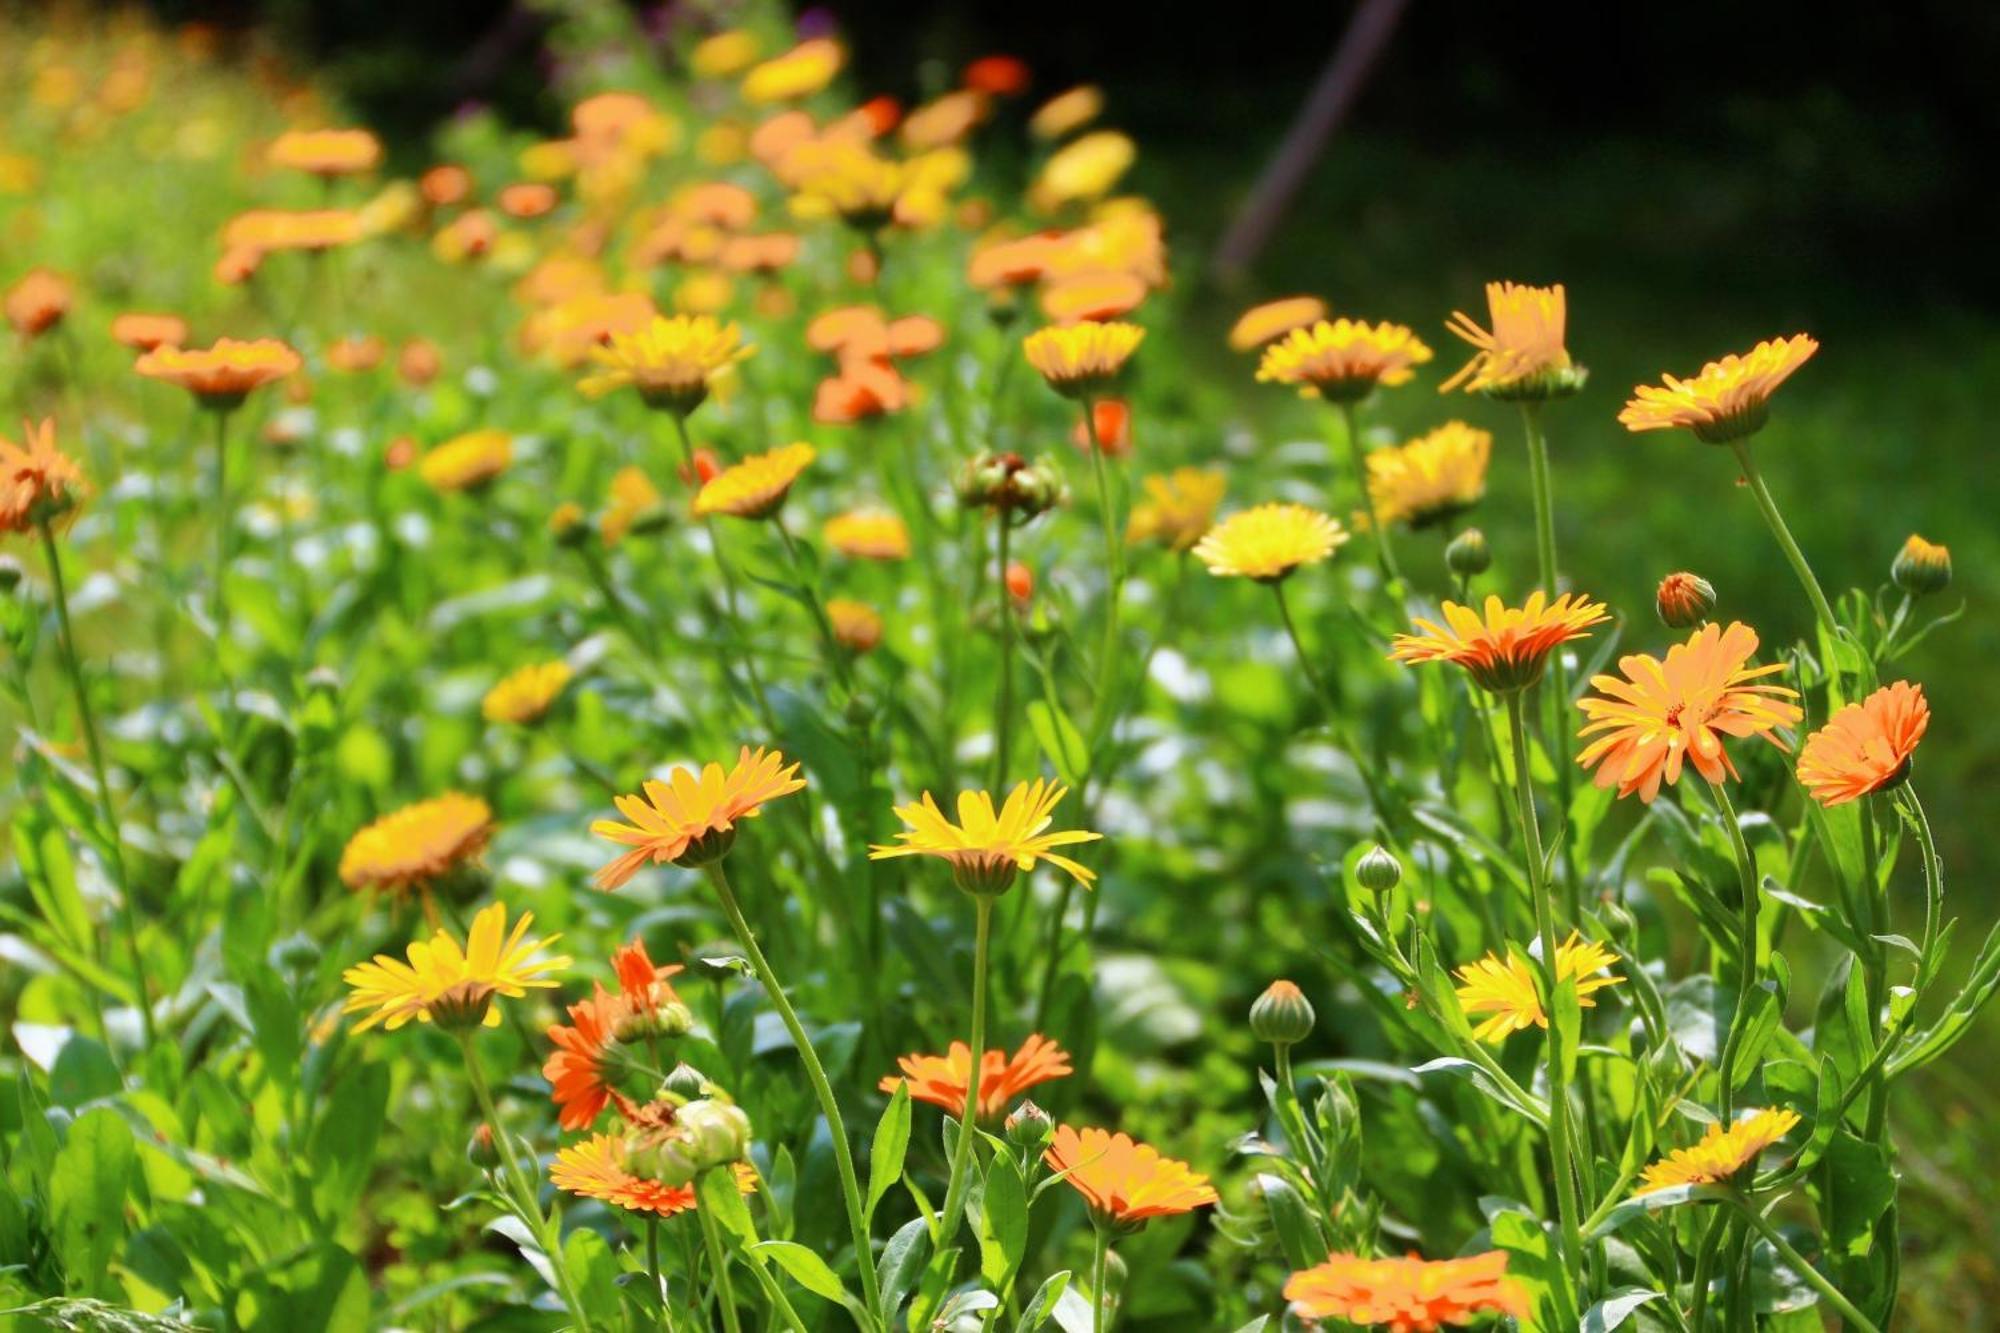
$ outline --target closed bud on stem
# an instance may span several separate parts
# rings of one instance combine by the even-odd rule
[[[1706,620],[1713,609],[1716,599],[1715,589],[1708,581],[1695,574],[1683,571],[1670,574],[1660,581],[1656,594],[1656,610],[1663,623],[1670,628],[1691,628]]]
[[[1913,597],[1919,597],[1943,591],[1952,581],[1953,571],[1950,553],[1946,546],[1929,542],[1913,533],[1908,538],[1893,561],[1891,575],[1896,586]]]
[[[476,1126],[468,1141],[466,1155],[469,1162],[482,1171],[493,1171],[498,1169],[503,1160],[492,1127],[483,1122]]]
[[[1294,1045],[1311,1034],[1316,1020],[1314,1009],[1298,987],[1290,981],[1281,979],[1271,983],[1252,1005],[1248,1016],[1252,1033],[1260,1040],[1280,1047]]]
[[[1479,528],[1468,528],[1451,539],[1445,550],[1445,564],[1453,575],[1462,579],[1470,579],[1484,573],[1490,568],[1492,560],[1490,547],[1484,533]]]
[[[1356,881],[1363,889],[1373,893],[1383,893],[1392,890],[1400,884],[1403,874],[1402,864],[1395,855],[1378,844],[1372,848],[1357,861],[1355,868]]]
[[[1050,1116],[1032,1100],[1023,1100],[1006,1119],[1003,1126],[1008,1141],[1016,1147],[1031,1150],[1038,1154],[1048,1146],[1054,1135],[1054,1123]]]
[[[676,999],[655,1007],[648,1007],[622,1016],[616,1024],[615,1033],[618,1039],[625,1042],[640,1041],[652,1038],[676,1038],[684,1035],[693,1028],[694,1017],[690,1008],[684,1003]]]
[[[667,1076],[661,1090],[662,1094],[682,1104],[692,1101],[702,1096],[708,1089],[709,1085],[705,1075],[699,1070],[683,1062],[677,1064]]]

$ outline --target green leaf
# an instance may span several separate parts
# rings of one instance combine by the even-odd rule
[[[103,1045],[93,1039],[79,1035],[71,1035],[58,1054],[50,1074],[49,1093],[53,1104],[76,1110],[93,1101],[115,1095],[122,1085],[115,1063]]]
[[[106,1106],[86,1111],[70,1125],[66,1141],[56,1157],[48,1186],[56,1247],[72,1285],[91,1295],[110,1296],[118,1290],[109,1273],[109,1263],[123,1239],[125,1198],[136,1162],[136,1141],[122,1116]]]
[[[743,1246],[754,1244],[758,1239],[754,1224],[732,1171],[717,1169],[703,1172],[696,1182],[697,1204],[711,1216],[728,1238]]]
[[[1069,1285],[1071,1274],[1067,1269],[1052,1275],[1044,1281],[1024,1307],[1022,1316],[1014,1326],[1013,1333],[1034,1333],[1048,1322]]]
[[[1731,1026],[1740,1026],[1739,1044],[1733,1055],[1733,1068],[1727,1072],[1731,1089],[1742,1087],[1759,1068],[1783,1017],[1775,986],[1770,981],[1757,983],[1749,992],[1747,1013],[1732,1014]]]
[[[1663,1296],[1660,1291],[1640,1288],[1623,1288],[1609,1294],[1586,1311],[1580,1325],[1581,1333],[1610,1333],[1625,1323],[1640,1307]]]
[[[878,1122],[871,1144],[869,1182],[866,1214],[871,1218],[880,1201],[901,1177],[911,1132],[912,1110],[907,1082],[899,1082]]]
[[[1843,1130],[1834,1135],[1823,1158],[1828,1172],[1825,1183],[1823,1204],[1828,1246],[1854,1256],[1864,1253],[1869,1247],[1875,1224],[1895,1201],[1896,1177],[1885,1149]]]
[[[619,1262],[602,1236],[587,1227],[577,1227],[571,1231],[562,1246],[564,1262],[580,1303],[589,1315],[612,1324],[621,1308],[617,1279],[620,1269]]]
[[[1089,767],[1088,746],[1082,734],[1065,713],[1054,709],[1045,701],[1035,700],[1026,705],[1030,726],[1039,744],[1063,781],[1073,786],[1079,784]]]
[[[1010,1153],[998,1152],[994,1156],[985,1177],[981,1203],[981,1224],[982,1274],[989,1283],[997,1287],[1019,1266],[1026,1252],[1029,1219],[1026,1186]]]
[[[770,1258],[804,1289],[821,1298],[851,1306],[852,1298],[838,1276],[819,1254],[802,1245],[788,1241],[771,1240],[755,1243],[748,1251],[751,1255]]]
[[[896,1315],[922,1271],[925,1255],[929,1249],[928,1224],[923,1217],[911,1220],[892,1235],[883,1252],[878,1265],[878,1284],[881,1292],[883,1313],[893,1327]]]
[[[369,1327],[369,1291],[365,1273],[351,1255],[332,1243],[322,1243],[256,1276],[236,1298],[235,1317],[245,1333],[364,1333]]]
[[[39,809],[31,808],[18,814],[12,833],[16,859],[40,915],[57,937],[73,948],[88,951],[95,936],[89,914],[75,881],[74,862],[66,839]]]
[[[1291,1271],[1301,1271],[1323,1261],[1330,1250],[1330,1245],[1312,1212],[1296,1188],[1281,1176],[1269,1173],[1259,1173],[1254,1182],[1266,1205],[1278,1236],[1285,1260]]]
[[[388,1067],[380,1063],[363,1063],[349,1070],[334,1087],[308,1139],[307,1154],[312,1166],[314,1204],[322,1216],[344,1216],[352,1210],[373,1170],[376,1143],[387,1112],[390,1080]]]

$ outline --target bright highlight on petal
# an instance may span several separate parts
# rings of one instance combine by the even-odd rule
[[[1537,979],[1539,967],[1515,952],[1503,956],[1493,953],[1456,971],[1460,984],[1455,992],[1467,1018],[1490,1015],[1473,1030],[1474,1039],[1499,1044],[1508,1036],[1531,1027],[1548,1028],[1548,1018],[1542,1004]],[[1624,980],[1606,971],[1618,958],[1612,951],[1573,932],[1556,950],[1557,983],[1573,982],[1580,1007],[1594,1007],[1593,992]]]
[[[1195,1172],[1185,1161],[1164,1157],[1155,1149],[1120,1132],[1060,1125],[1044,1155],[1044,1162],[1085,1199],[1093,1215],[1109,1225],[1126,1229],[1154,1218],[1177,1215],[1220,1202],[1206,1175]]]

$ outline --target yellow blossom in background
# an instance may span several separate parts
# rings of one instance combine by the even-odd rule
[[[1710,1124],[1698,1144],[1675,1150],[1644,1169],[1641,1186],[1634,1192],[1641,1195],[1681,1185],[1724,1184],[1755,1163],[1761,1154],[1784,1137],[1801,1122],[1798,1114],[1786,1109],[1760,1109],[1749,1112],[1730,1125]]]
[[[845,63],[845,50],[839,42],[829,38],[814,38],[800,43],[790,50],[751,68],[742,81],[741,93],[748,102],[763,104],[800,100],[826,89]]]
[[[1461,666],[1483,689],[1504,695],[1531,687],[1542,676],[1549,655],[1565,642],[1588,635],[1589,628],[1610,619],[1605,606],[1577,594],[1564,594],[1551,601],[1538,589],[1521,608],[1509,608],[1496,596],[1488,596],[1481,611],[1446,600],[1442,603],[1443,625],[1421,617],[1413,620],[1417,633],[1398,634],[1392,642],[1391,659],[1408,664],[1445,662]]]
[[[1297,329],[1309,327],[1324,320],[1328,313],[1326,303],[1318,297],[1297,296],[1264,303],[1245,311],[1233,325],[1228,336],[1228,344],[1233,351],[1245,352],[1258,348]]]
[[[162,345],[138,358],[133,368],[139,375],[180,386],[211,406],[223,409],[237,407],[252,390],[296,373],[303,364],[299,354],[283,342],[267,338],[248,342],[225,338],[206,348],[181,349],[170,345]]]
[[[1504,401],[1538,401],[1581,389],[1585,373],[1573,364],[1565,346],[1566,299],[1563,285],[1542,288],[1497,281],[1486,286],[1491,328],[1485,329],[1463,312],[1455,312],[1447,324],[1449,330],[1476,349],[1470,362],[1440,387],[1440,393],[1460,388]]]
[[[574,674],[565,660],[552,661],[524,666],[504,677],[489,690],[482,700],[482,716],[490,722],[526,725],[542,719]]]
[[[1047,161],[1030,189],[1030,201],[1043,211],[1053,211],[1065,205],[1093,200],[1106,196],[1137,160],[1137,147],[1131,138],[1119,131],[1095,131],[1064,146]]]
[[[1055,96],[1038,108],[1030,118],[1029,129],[1035,137],[1047,140],[1063,138],[1095,120],[1103,112],[1104,96],[1101,89],[1095,85],[1080,85]]]
[[[1040,302],[1044,314],[1059,325],[1087,320],[1104,321],[1129,313],[1140,305],[1149,293],[1148,285],[1133,273],[1113,270],[1069,275],[1050,281],[1041,291]]]
[[[1192,550],[1213,576],[1244,577],[1267,583],[1279,581],[1300,567],[1325,560],[1350,538],[1339,521],[1317,510],[1295,503],[1268,503],[1232,515],[1202,536]]]
[[[698,43],[689,54],[689,68],[699,77],[707,79],[726,79],[741,73],[755,63],[761,51],[761,45],[755,34],[743,29],[732,29],[709,36]]]
[[[879,645],[883,630],[883,624],[879,613],[865,603],[849,598],[832,598],[827,601],[825,609],[836,641],[842,647],[857,654],[870,652]]]
[[[266,159],[272,167],[297,170],[325,177],[362,173],[376,169],[382,160],[383,148],[376,136],[364,129],[290,130],[277,138],[267,150]]]
[[[649,529],[656,522],[664,522],[668,514],[663,496],[644,469],[629,464],[614,474],[609,489],[609,500],[600,520],[600,532],[606,546],[616,545],[634,530]]]
[[[909,178],[904,165],[880,155],[866,145],[846,140],[832,140],[793,155],[790,170],[795,186],[794,213],[806,217],[834,217],[867,232],[881,227],[893,220],[898,200],[908,186]]]
[[[1331,401],[1352,401],[1366,396],[1378,384],[1394,387],[1413,378],[1412,367],[1429,361],[1434,353],[1408,327],[1385,322],[1373,325],[1343,318],[1330,322],[1323,319],[1306,328],[1297,328],[1266,348],[1257,371],[1257,380],[1295,386],[1305,393],[1320,395]]]
[[[847,512],[828,520],[822,531],[829,548],[850,557],[883,561],[906,559],[911,549],[909,533],[901,517],[887,510],[868,509]]]
[[[239,214],[225,225],[222,238],[225,249],[261,253],[291,251],[325,251],[353,244],[363,239],[365,232],[360,215],[354,211],[338,209],[294,210],[259,209]]]
[[[1685,427],[1706,443],[1728,443],[1756,433],[1768,420],[1769,400],[1778,387],[1818,351],[1818,342],[1804,333],[1792,337],[1761,342],[1750,352],[1707,363],[1695,377],[1685,380],[1667,374],[1662,386],[1638,386],[1617,419],[1632,432]]]
[[[1051,387],[1067,396],[1085,396],[1110,385],[1121,374],[1127,362],[1145,336],[1145,329],[1129,323],[1085,321],[1074,324],[1045,328],[1025,337],[1022,347],[1027,360]]]
[[[112,338],[124,346],[142,352],[149,352],[162,345],[181,346],[187,342],[189,334],[188,322],[176,315],[159,313],[127,312],[115,317],[110,328]]]
[[[353,890],[369,890],[399,894],[426,886],[476,859],[492,835],[494,825],[490,806],[477,797],[455,792],[403,807],[369,824],[351,837],[341,855],[338,874],[343,884]]]
[[[1068,791],[1065,786],[1041,779],[1015,785],[997,812],[990,794],[984,791],[962,791],[957,799],[957,824],[947,818],[927,791],[918,802],[895,807],[894,812],[907,827],[895,845],[870,847],[870,860],[921,855],[947,860],[960,887],[972,892],[998,893],[1011,886],[1016,871],[1028,872],[1045,859],[1088,887],[1096,877],[1090,869],[1052,849],[1098,840],[1103,835],[1079,830],[1047,832],[1054,810]]]
[[[1142,481],[1144,496],[1133,508],[1126,533],[1128,543],[1154,541],[1176,552],[1191,551],[1210,528],[1226,486],[1226,474],[1219,470],[1181,467],[1164,476],[1149,476]]]
[[[634,333],[613,333],[607,345],[593,350],[592,359],[603,369],[578,384],[586,396],[597,397],[622,387],[632,386],[649,405],[682,413],[690,412],[706,398],[721,374],[753,353],[754,348],[743,343],[739,325],[717,321],[712,315],[680,315],[655,317],[648,326]]]
[[[719,473],[703,485],[694,502],[694,511],[698,516],[723,515],[745,519],[763,519],[776,512],[800,474],[818,454],[810,444],[796,443],[751,456]]]
[[[1474,1039],[1498,1044],[1514,1033],[1532,1027],[1549,1027],[1538,988],[1539,966],[1511,951],[1504,957],[1494,953],[1458,969],[1456,994],[1467,1018],[1487,1017],[1473,1030]],[[1556,983],[1573,982],[1580,1007],[1589,1008],[1595,1006],[1594,992],[1624,980],[1607,972],[1618,956],[1597,942],[1584,940],[1575,932],[1556,949]]]
[[[699,773],[677,765],[665,781],[650,780],[643,784],[642,795],[618,795],[613,803],[629,823],[600,819],[591,825],[591,833],[630,848],[595,873],[597,887],[609,890],[622,886],[647,863],[693,865],[720,857],[734,844],[736,820],[758,817],[766,803],[804,788],[797,763],[786,765],[781,752],[743,747],[733,767],[726,772],[718,762],[705,765]]]
[[[549,989],[559,984],[546,974],[571,965],[568,956],[537,956],[561,936],[540,940],[527,938],[533,914],[524,912],[509,932],[505,905],[496,902],[476,914],[464,945],[440,928],[430,940],[410,944],[406,962],[385,954],[346,969],[342,977],[351,989],[342,1012],[364,1014],[356,1032],[380,1025],[392,1031],[414,1020],[457,1029],[498,1026],[502,1018],[494,998],[522,998],[529,989]]]
[[[431,449],[417,462],[418,473],[429,486],[440,492],[472,491],[485,486],[507,470],[512,460],[512,438],[506,431],[488,428],[462,434]]]
[[[1372,450],[1366,456],[1368,490],[1381,523],[1403,522],[1420,529],[1456,515],[1475,505],[1483,495],[1492,442],[1491,434],[1455,420],[1398,447]]]
[[[971,89],[955,89],[910,112],[904,119],[899,132],[905,146],[914,151],[925,151],[957,144],[982,123],[992,110],[990,100],[984,93]]]

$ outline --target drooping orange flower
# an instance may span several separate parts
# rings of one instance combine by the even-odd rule
[[[437,798],[405,806],[369,824],[350,838],[339,863],[339,877],[349,889],[400,893],[419,888],[476,859],[489,840],[494,828],[491,809],[483,799],[453,792]]]
[[[1331,322],[1322,319],[1308,327],[1295,329],[1265,348],[1257,373],[1257,380],[1295,386],[1303,392],[1337,402],[1358,400],[1379,385],[1395,387],[1413,378],[1413,366],[1429,361],[1434,353],[1408,327],[1387,322],[1374,324],[1343,318]]]
[[[86,488],[80,467],[56,446],[53,419],[45,419],[39,424],[23,421],[23,445],[0,437],[0,532],[24,533],[32,531],[42,522],[67,519]]]
[[[1761,680],[1784,669],[1782,662],[1754,668],[1748,665],[1760,642],[1751,627],[1735,621],[1726,628],[1710,623],[1670,649],[1664,661],[1639,653],[1619,659],[1620,676],[1600,675],[1591,678],[1597,695],[1580,700],[1578,706],[1590,720],[1578,735],[1592,739],[1577,757],[1582,767],[1595,767],[1598,787],[1617,786],[1620,798],[1636,793],[1649,804],[1663,784],[1674,785],[1687,761],[1711,784],[1738,776],[1721,738],[1760,736],[1785,749],[1773,730],[1796,723],[1802,715],[1791,689]]]
[[[1804,742],[1797,769],[1799,780],[1820,805],[1830,807],[1896,786],[1907,777],[1913,753],[1927,730],[1930,712],[1921,686],[1901,680],[1878,689],[1861,702],[1846,705]]]
[[[1092,1213],[1102,1224],[1128,1229],[1157,1217],[1179,1215],[1220,1201],[1207,1176],[1193,1171],[1186,1162],[1162,1156],[1157,1150],[1126,1135],[1095,1128],[1077,1129],[1061,1124],[1044,1156],[1045,1163],[1085,1198]]]
[[[804,788],[797,763],[786,766],[781,753],[760,748],[753,752],[746,746],[729,772],[713,761],[698,773],[677,765],[665,781],[649,780],[643,785],[643,795],[620,795],[613,802],[630,823],[599,819],[591,825],[591,833],[630,848],[598,871],[594,880],[601,889],[617,889],[647,863],[700,864],[723,855],[734,842],[736,820],[758,817],[765,803]]]
[[[1726,1182],[1755,1163],[1758,1157],[1800,1123],[1800,1116],[1786,1109],[1760,1109],[1747,1113],[1731,1125],[1710,1124],[1697,1144],[1673,1151],[1644,1169],[1641,1187],[1634,1193],[1645,1194],[1679,1185],[1700,1185]]]
[[[297,372],[303,363],[297,352],[284,343],[270,338],[246,342],[223,337],[207,349],[181,349],[165,344],[141,356],[133,367],[139,375],[178,385],[212,408],[227,409],[239,405],[252,390]]]
[[[1807,334],[1760,342],[1747,355],[1731,355],[1704,365],[1698,376],[1685,380],[1666,374],[1663,386],[1638,386],[1617,419],[1632,432],[1685,427],[1706,443],[1728,443],[1756,433],[1768,419],[1769,401],[1775,390],[1817,351],[1819,343]]]
[[[1325,301],[1313,296],[1296,296],[1263,303],[1244,312],[1233,325],[1228,336],[1228,344],[1233,351],[1246,352],[1265,345],[1298,329],[1308,327],[1325,319],[1328,311]]]
[[[1586,636],[1590,627],[1609,619],[1605,606],[1577,594],[1565,594],[1550,602],[1537,590],[1520,609],[1506,607],[1497,596],[1488,596],[1482,612],[1446,600],[1442,605],[1445,626],[1420,617],[1413,621],[1419,633],[1396,635],[1390,658],[1408,664],[1442,661],[1462,666],[1483,689],[1502,694],[1524,690],[1541,678],[1548,658],[1562,643]]]
[[[1000,1117],[1026,1090],[1072,1073],[1069,1056],[1056,1043],[1034,1033],[1010,1059],[1004,1049],[988,1049],[981,1062],[976,1110],[979,1119],[990,1122]],[[970,1046],[954,1041],[945,1056],[912,1054],[898,1058],[902,1076],[884,1076],[879,1085],[881,1091],[892,1092],[907,1081],[911,1098],[937,1106],[956,1117],[964,1117],[972,1064]]]
[[[115,317],[110,328],[112,338],[125,346],[141,352],[149,352],[162,345],[182,346],[187,340],[189,331],[187,322],[178,315],[137,312],[126,312]]]
[[[811,445],[799,442],[746,458],[705,483],[694,499],[694,512],[699,516],[722,515],[751,520],[767,518],[776,512],[801,473],[818,454]]]
[[[1440,393],[1460,388],[1504,401],[1537,401],[1572,392],[1583,386],[1584,372],[1573,364],[1565,346],[1566,296],[1561,283],[1545,289],[1506,281],[1486,284],[1491,330],[1485,329],[1464,312],[1454,312],[1446,327],[1477,350],[1467,365],[1440,386]]]
[[[51,329],[65,317],[72,305],[73,294],[69,283],[49,270],[37,268],[27,273],[7,292],[4,301],[4,312],[8,321],[22,338],[33,338]]]
[[[1282,1293],[1307,1320],[1339,1319],[1353,1325],[1387,1328],[1392,1333],[1434,1333],[1441,1328],[1466,1326],[1495,1313],[1525,1320],[1531,1311],[1526,1288],[1506,1275],[1507,1253],[1494,1251],[1457,1259],[1428,1262],[1417,1257],[1369,1259],[1348,1253],[1333,1253],[1324,1263],[1289,1276]]]
[[[378,166],[383,158],[383,148],[376,136],[364,129],[289,130],[274,140],[267,151],[266,159],[272,167],[298,170],[325,177],[367,172]]]

